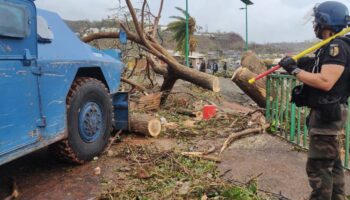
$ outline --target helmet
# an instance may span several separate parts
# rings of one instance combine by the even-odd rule
[[[339,2],[333,1],[327,1],[320,4],[319,4],[314,7],[314,15],[315,19],[314,23],[322,29],[324,28],[328,28],[336,32],[340,31],[348,25],[349,21],[349,12],[347,7],[343,4]]]

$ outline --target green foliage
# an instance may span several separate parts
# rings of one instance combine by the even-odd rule
[[[150,174],[150,177],[145,179],[141,179],[134,175],[130,174],[130,180],[132,184],[121,192],[119,188],[110,189],[99,198],[104,199],[138,199],[142,200],[155,199],[173,199],[176,197],[187,196],[185,197],[197,198],[208,192],[215,191],[214,194],[218,195],[220,189],[212,188],[212,183],[216,183],[218,175],[217,168],[214,162],[209,162],[204,160],[193,158],[189,158],[175,153],[169,152],[163,153],[150,151],[149,149],[131,149],[130,158],[140,157],[144,157],[149,154],[150,158],[154,158],[152,166],[145,166]],[[187,184],[187,188],[183,194],[178,194],[178,191]]]
[[[184,56],[186,52],[186,12],[186,11],[181,8],[177,7],[174,7],[182,13],[185,17],[177,16],[171,16],[170,18],[176,19],[176,21],[174,21],[168,24],[167,29],[167,30],[172,32],[173,34],[173,40],[175,40],[177,44],[175,50],[181,52]],[[196,41],[194,37],[194,33],[196,29],[196,23],[195,19],[188,14],[189,20],[189,42],[190,52],[195,51]]]
[[[278,126],[275,119],[274,118],[271,122],[270,127],[266,130],[270,133],[276,133],[278,129],[278,127],[276,126]]]
[[[246,187],[242,187],[234,186],[227,188],[223,191],[222,196],[228,199],[241,200],[263,200],[257,194],[258,190],[257,183],[256,181],[251,181]]]
[[[247,189],[253,193],[253,194],[257,194],[258,192],[258,185],[256,180],[255,179],[251,181],[250,181],[247,186]]]
[[[129,182],[124,189],[120,185],[108,190],[99,197],[104,200],[125,199],[150,200],[153,199],[199,199],[204,196],[215,199],[253,200],[264,200],[258,194],[258,186],[255,179],[249,182],[245,187],[235,186],[220,179],[218,173],[216,164],[214,162],[193,158],[186,157],[176,153],[170,152],[160,153],[148,148],[140,148],[136,149],[128,149],[128,157],[132,158],[150,156],[152,165],[147,164],[144,166],[150,174],[149,178],[140,179],[134,174],[129,175]],[[119,171],[115,173],[121,173]]]

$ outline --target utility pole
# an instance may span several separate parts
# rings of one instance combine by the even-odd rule
[[[188,0],[186,0],[186,64],[189,68],[189,16],[188,12],[189,14],[188,9]]]
[[[248,49],[248,5],[254,5],[252,4],[254,3],[249,0],[240,0],[245,4],[245,8],[241,8],[239,9],[244,10],[246,11],[245,15],[246,14],[245,16],[246,20],[246,38],[245,47],[245,51],[249,50]]]

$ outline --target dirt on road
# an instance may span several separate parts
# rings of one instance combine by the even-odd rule
[[[217,175],[212,171],[211,164],[205,164],[198,168],[205,171],[201,172],[206,180],[218,181],[219,178],[225,180],[229,183],[244,184],[255,178],[258,188],[281,198],[296,200],[306,199],[310,191],[305,172],[306,154],[280,138],[266,133],[245,138],[235,142],[231,145],[219,156],[219,151],[226,138],[236,130],[228,127],[232,122],[229,118],[221,116],[214,121],[204,123],[196,121],[196,128],[182,129],[182,133],[175,135],[169,135],[175,130],[166,130],[160,138],[146,138],[130,134],[122,136],[121,141],[113,145],[109,153],[103,155],[97,159],[83,165],[73,165],[62,163],[51,156],[46,148],[6,164],[0,167],[0,200],[9,194],[14,180],[17,185],[20,195],[18,199],[29,200],[45,200],[49,199],[58,200],[91,200],[103,197],[109,199],[105,192],[118,191],[124,191],[124,194],[118,193],[118,197],[132,195],[141,193],[153,199],[186,199],[186,192],[190,193],[188,185],[198,184],[194,180],[190,181],[186,178],[182,178],[165,186],[160,180],[166,180],[161,170],[165,168],[147,168],[159,163],[163,159],[173,156],[171,152],[194,151],[204,151],[213,146],[215,147],[215,152],[211,155],[221,157],[221,163],[217,164]],[[252,101],[247,97],[228,79],[221,79],[222,95],[214,97],[220,100],[215,102],[222,107],[222,113],[237,112],[246,112],[254,109]],[[193,176],[197,176],[190,166],[191,160],[181,160],[182,158],[170,159],[172,164],[178,168],[173,168]],[[169,194],[162,194],[162,198],[157,198],[157,185],[152,186],[142,184],[151,178],[164,188],[169,187]],[[189,88],[189,84],[181,82],[176,86],[176,90],[184,91]],[[350,194],[350,177],[347,173],[346,182],[346,191]],[[151,148],[157,148],[157,154],[147,151]],[[210,190],[205,190],[209,197]]]

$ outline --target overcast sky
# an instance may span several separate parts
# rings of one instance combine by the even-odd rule
[[[314,39],[311,20],[305,24],[306,16],[312,9],[315,4],[325,2],[322,0],[252,0],[255,4],[248,7],[248,14],[249,42],[263,43],[276,42],[289,42],[302,41]],[[188,0],[189,4],[189,12],[197,21],[197,25],[202,26],[205,30],[207,27],[210,32],[222,31],[220,32],[235,32],[245,38],[245,10],[239,10],[245,5],[239,0]],[[64,19],[77,20],[82,19],[97,20],[105,18],[109,15],[113,14],[110,8],[116,7],[118,0],[35,0],[36,3],[39,8],[47,9],[59,13]],[[185,0],[164,0],[164,7],[162,15],[161,24],[166,24],[172,20],[168,16],[181,15],[174,7],[177,6],[185,8]],[[149,0],[150,7],[155,14],[159,6],[160,0]],[[141,6],[141,0],[132,0],[136,8]],[[337,0],[344,3],[350,8],[350,0]]]

